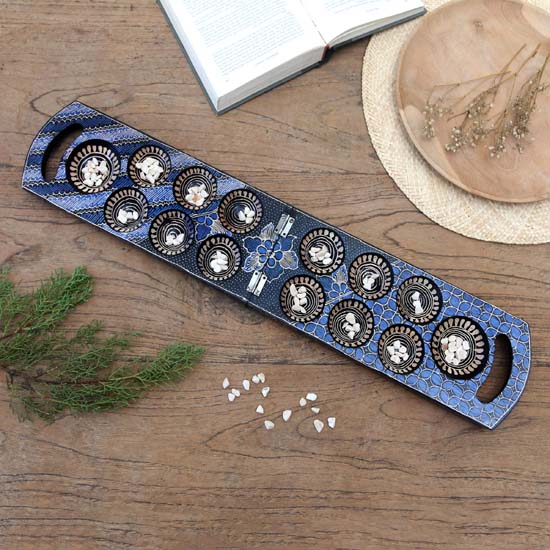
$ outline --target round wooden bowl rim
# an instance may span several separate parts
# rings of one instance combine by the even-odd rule
[[[402,122],[410,139],[418,152],[427,163],[442,176],[450,182],[470,193],[484,198],[501,202],[512,203],[529,203],[538,202],[550,198],[550,192],[546,192],[544,196],[528,196],[524,198],[514,198],[504,197],[484,192],[481,190],[473,190],[469,188],[459,179],[453,177],[425,152],[409,123],[405,110],[399,84],[401,81],[404,62],[404,58],[412,42],[420,31],[421,32],[435,14],[443,10],[449,9],[458,4],[465,3],[469,3],[473,0],[451,0],[451,1],[439,7],[425,15],[420,24],[407,39],[400,52],[397,66],[396,85],[396,96],[399,113]],[[518,4],[523,9],[530,9],[549,19],[550,15],[546,10],[519,0],[499,0],[502,2]]]

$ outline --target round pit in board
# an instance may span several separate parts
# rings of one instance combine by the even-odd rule
[[[118,156],[110,144],[104,142],[92,140],[83,143],[77,146],[72,152],[67,160],[66,169],[67,177],[70,183],[80,192],[89,194],[103,191],[109,188],[117,177],[120,171],[120,162]]]
[[[162,184],[168,176],[171,164],[169,156],[162,148],[152,145],[139,148],[131,157],[128,163],[128,174],[131,180],[137,185],[141,187],[150,187]]]
[[[292,320],[298,322],[307,322],[313,320],[321,314],[325,303],[325,295],[321,285],[314,278],[307,276],[298,276],[290,279],[285,283],[281,291],[280,298],[280,302],[283,313]]]
[[[241,261],[241,255],[239,247],[234,240],[229,237],[217,235],[209,238],[203,242],[199,249],[197,260],[199,268],[204,276],[210,280],[215,281],[227,280],[234,276],[240,267]]]
[[[418,276],[413,276],[403,282],[399,288],[397,294],[397,302],[399,311],[404,318],[409,321],[421,325],[429,323],[436,318],[441,310],[442,304],[442,298],[440,290],[434,282],[426,277]]]
[[[157,251],[164,255],[173,256],[185,252],[193,242],[194,229],[194,225],[190,217],[183,212],[176,210],[170,210],[161,213],[153,220],[149,232],[149,236],[151,243]]]
[[[312,272],[318,274],[329,274],[335,271],[342,265],[344,257],[344,245],[340,237],[334,231],[327,229],[316,229],[311,231],[302,239],[300,247],[300,253],[302,261],[306,268]]]
[[[243,234],[249,233],[259,225],[263,214],[263,208],[259,199],[255,193],[246,189],[239,189],[230,192],[223,198],[218,208],[218,216],[220,221],[225,228],[234,233]]]
[[[438,368],[448,375],[454,378],[471,378],[480,372],[487,364],[489,352],[489,346],[486,334],[476,322],[466,317],[452,317],[444,320],[437,326],[432,337],[431,348],[433,358]]]
[[[199,210],[207,207],[213,201],[216,196],[217,190],[217,181],[214,175],[208,169],[201,167],[191,167],[182,171],[175,180],[173,187],[173,191],[175,199],[181,206],[191,210]]]
[[[383,257],[374,253],[368,253],[360,256],[355,259],[350,266],[349,271],[349,283],[354,292],[363,298],[373,300],[379,299],[386,295],[390,290],[393,284],[393,271],[389,262]]]
[[[349,299],[338,303],[332,309],[329,314],[327,326],[334,340],[343,346],[355,348],[363,345],[372,337],[373,331],[373,316],[371,312],[365,304],[357,300]]]
[[[104,207],[104,215],[106,223],[114,230],[120,232],[131,232],[139,228],[143,223],[148,214],[148,203],[142,192],[132,188],[124,188],[112,193],[107,200]]]
[[[393,325],[384,331],[380,338],[378,346],[378,355],[385,368],[393,372],[400,374],[407,374],[412,372],[419,367],[422,362],[424,355],[423,341],[421,335],[413,328],[407,325]]]

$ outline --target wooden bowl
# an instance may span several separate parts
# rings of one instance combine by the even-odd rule
[[[424,119],[422,111],[435,84],[462,82],[500,71],[523,45],[522,59],[526,57],[540,44],[539,55],[525,68],[539,69],[550,48],[550,14],[534,6],[515,0],[458,0],[449,3],[427,15],[404,47],[400,57],[397,79],[397,101],[403,123],[412,141],[425,160],[441,175],[456,185],[476,195],[498,201],[518,203],[539,201],[550,197],[550,89],[538,95],[537,111],[533,113],[524,152],[520,153],[510,144],[507,151],[498,159],[490,157],[488,147],[491,143],[490,139],[474,148],[468,147],[456,153],[448,153],[445,148],[451,128],[461,119],[448,120],[444,117],[436,122],[436,136],[432,139],[423,138]],[[499,93],[495,101],[494,113],[504,106],[508,96],[506,88]],[[548,66],[543,81],[550,81],[550,66]],[[522,72],[519,81],[520,86],[529,73]]]

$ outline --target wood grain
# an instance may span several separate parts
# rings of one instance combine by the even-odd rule
[[[19,423],[10,412],[4,384],[0,384],[0,548],[5,549],[346,549],[544,549],[550,539],[550,333],[550,246],[515,247],[474,241],[442,229],[420,214],[394,185],[372,151],[360,105],[360,70],[365,41],[338,51],[327,64],[219,118],[213,115],[158,7],[152,0],[86,1],[0,1],[0,183],[0,264],[11,264],[14,277],[30,288],[55,268],[87,265],[97,282],[94,298],[70,318],[71,327],[91,317],[104,319],[109,329],[131,326],[145,331],[140,352],[153,352],[177,338],[206,345],[208,354],[185,382],[155,391],[133,406],[115,413],[65,418],[51,425]],[[523,400],[497,431],[486,431],[423,398],[270,320],[112,237],[69,216],[20,189],[21,169],[33,136],[52,113],[77,98],[155,136],[446,279],[526,319],[532,326],[534,369]],[[310,416],[302,412],[267,433],[253,411],[261,398],[247,394],[230,406],[220,385],[225,375],[236,382],[258,371],[265,372],[272,390],[266,402],[276,415],[308,390],[317,391],[322,414],[337,416],[337,430],[315,434]]]
[[[474,149],[468,145],[456,154],[445,151],[453,127],[460,125],[464,117],[445,116],[435,122],[435,138],[428,140],[423,136],[424,122],[423,110],[426,102],[448,94],[447,106],[456,101],[453,112],[457,114],[465,111],[476,95],[489,87],[492,81],[474,82],[460,87],[453,91],[448,87],[433,89],[441,84],[468,82],[486,75],[499,73],[517,53],[516,59],[510,66],[510,72],[517,71],[539,45],[539,53],[520,71],[515,88],[510,74],[494,99],[494,107],[489,117],[504,111],[512,93],[515,98],[524,82],[541,67],[550,51],[550,14],[521,0],[458,0],[445,5],[429,14],[410,38],[401,54],[397,79],[397,97],[402,120],[411,139],[419,152],[434,169],[454,184],[474,194],[494,200],[515,203],[532,202],[550,198],[550,152],[547,145],[547,137],[550,131],[550,96],[540,93],[537,108],[529,125],[530,133],[524,141],[524,153],[515,150],[512,140],[508,140],[507,151],[498,159],[490,157],[487,146],[494,144],[495,138],[491,137]],[[455,100],[467,94],[467,99]]]

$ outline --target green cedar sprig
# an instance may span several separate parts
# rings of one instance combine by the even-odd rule
[[[58,270],[34,292],[22,293],[8,277],[9,269],[0,270],[0,369],[5,372],[13,409],[20,418],[40,417],[46,420],[54,420],[63,412],[95,412],[111,410],[128,405],[148,390],[161,384],[180,380],[202,355],[203,349],[192,344],[176,343],[165,347],[156,356],[136,359],[125,359],[122,353],[130,349],[137,333],[122,333],[102,338],[102,323],[94,320],[82,326],[71,336],[61,325],[72,310],[89,299],[93,288],[93,280],[83,267],[77,267],[71,275]]]

